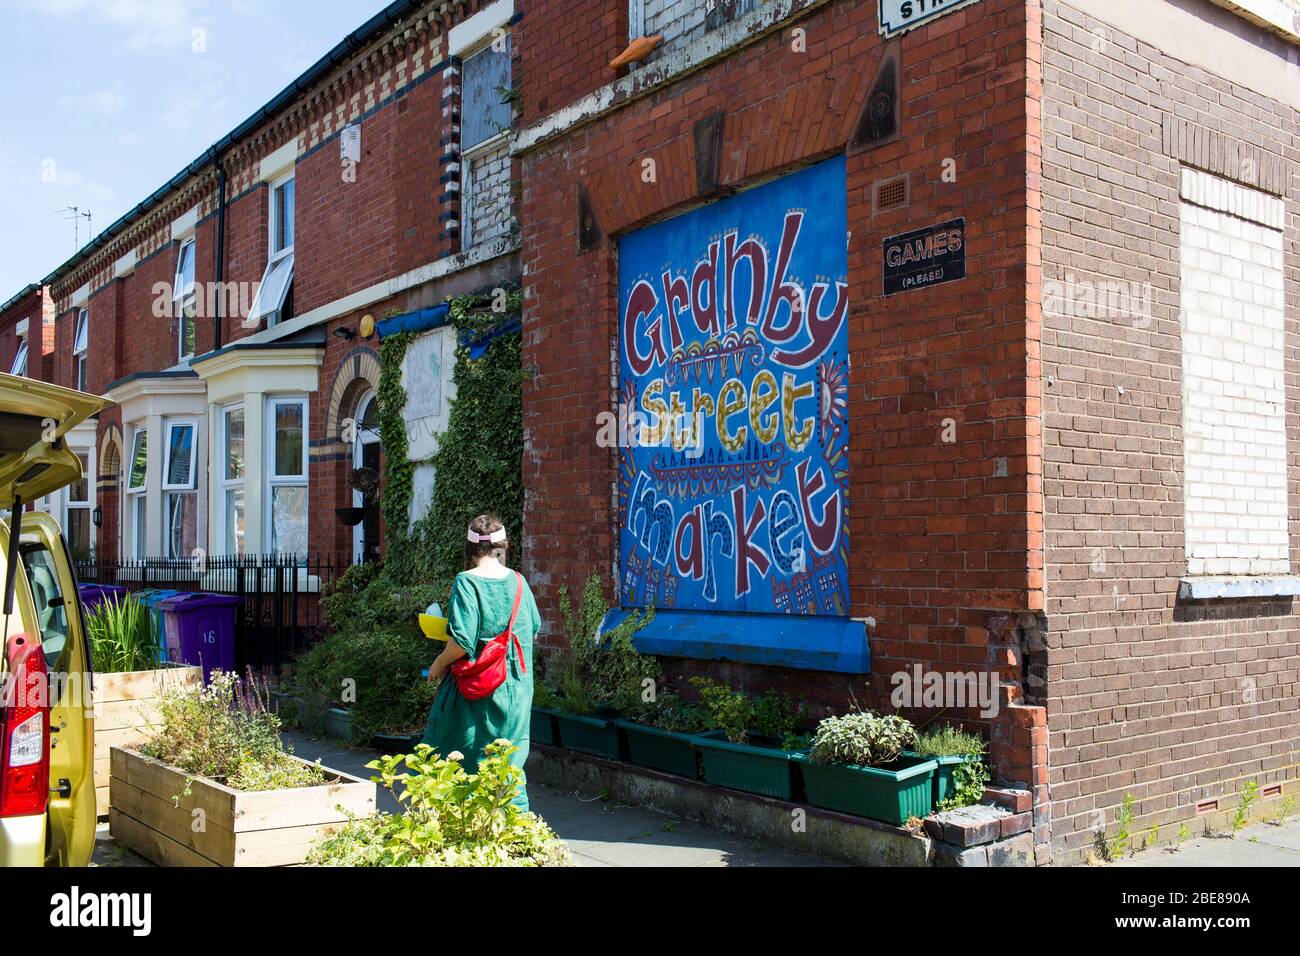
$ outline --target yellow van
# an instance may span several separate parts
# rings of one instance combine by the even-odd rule
[[[81,464],[63,440],[66,432],[111,403],[95,396],[12,375],[0,374],[0,576],[4,580],[0,617],[0,866],[85,866],[95,846],[96,812],[93,772],[93,706],[90,698],[91,660],[70,552],[57,521],[49,514],[24,510],[25,505],[81,478]]]

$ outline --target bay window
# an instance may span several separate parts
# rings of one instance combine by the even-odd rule
[[[244,494],[245,458],[245,435],[244,406],[229,406],[223,410],[224,461],[221,467],[220,478],[223,513],[222,522],[223,546],[226,554],[243,554],[245,550],[245,503]]]
[[[62,523],[69,547],[75,557],[79,558],[89,556],[92,548],[91,516],[94,488],[91,473],[92,456],[87,452],[75,452],[82,465],[82,477],[67,487],[64,514]]]
[[[307,399],[299,397],[271,397],[266,402],[266,452],[265,456],[267,535],[271,553],[287,555],[305,555],[307,551],[307,504],[308,416]]]
[[[195,484],[195,445],[197,426],[195,421],[168,421],[165,425],[165,456],[163,464],[163,484],[165,556],[171,560],[190,557],[197,546],[197,492]]]
[[[148,433],[142,425],[137,425],[134,430],[127,482],[128,516],[132,524],[133,556],[141,559],[147,557],[147,499],[146,490],[148,451]]]

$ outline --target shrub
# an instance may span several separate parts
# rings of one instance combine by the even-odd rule
[[[988,747],[982,735],[968,733],[953,725],[945,725],[919,734],[914,749],[917,753],[927,756],[978,756],[983,754]]]
[[[423,678],[421,672],[436,657],[441,645],[403,629],[389,628],[361,631],[350,628],[333,632],[305,652],[285,673],[283,684],[285,689],[304,698],[309,704],[346,706],[351,709],[355,727],[370,733],[404,733],[423,726],[438,687]]]
[[[158,667],[158,637],[153,618],[146,606],[133,595],[125,595],[120,601],[113,597],[105,599],[86,616],[86,627],[95,671],[103,673],[121,673],[150,670]]]
[[[817,764],[847,764],[863,766],[881,766],[895,761],[903,749],[912,745],[916,740],[915,731],[911,723],[898,715],[881,716],[870,712],[855,712],[824,719],[819,723],[812,741],[810,759]]]
[[[754,736],[778,743],[782,749],[791,750],[803,743],[797,732],[806,719],[806,711],[802,703],[797,705],[789,695],[769,691],[756,698],[749,698],[743,693],[709,678],[695,677],[690,680],[700,695],[700,704],[707,714],[709,728],[721,729],[730,742],[744,743]]]
[[[593,572],[585,583],[581,603],[575,611],[567,587],[560,588],[560,607],[568,644],[559,662],[558,673],[547,677],[560,707],[574,713],[589,713],[599,706],[609,706],[621,712],[630,713],[637,709],[647,681],[659,681],[663,671],[656,657],[639,653],[633,644],[634,635],[654,619],[653,607],[631,613],[614,627],[602,633],[601,625],[610,608],[606,603],[600,576]]]
[[[451,585],[442,582],[407,586],[394,582],[377,563],[356,564],[328,586],[322,600],[323,619],[333,630],[283,670],[282,687],[303,700],[309,711],[331,706],[350,707],[355,727],[369,733],[402,733],[422,727],[437,689],[420,675],[442,647],[424,637],[418,626],[418,614],[434,601],[447,605]]]
[[[323,621],[333,630],[366,631],[378,628],[407,631],[413,635],[423,636],[418,624],[418,615],[431,603],[440,603],[444,608],[448,606],[451,590],[451,581],[435,581],[419,584],[401,584],[391,578],[377,561],[354,565],[327,586],[321,604]]]
[[[640,723],[663,730],[686,734],[696,734],[709,728],[708,714],[703,707],[689,703],[674,691],[660,690],[652,701],[642,703],[628,713],[629,717]]]
[[[210,778],[238,790],[252,791],[314,786],[327,782],[322,768],[294,760],[279,736],[280,719],[265,706],[265,688],[250,674],[244,682],[232,674],[214,671],[208,687],[187,687],[164,694],[159,703],[160,721],[151,738],[140,748],[141,752],[194,776]]]
[[[754,703],[742,693],[734,691],[728,686],[705,677],[693,677],[689,680],[699,694],[700,704],[706,713],[709,727],[723,731],[729,741],[733,743],[745,743],[754,717]]]
[[[566,847],[540,818],[530,812],[522,812],[512,803],[522,785],[523,773],[508,761],[517,748],[502,738],[488,746],[475,774],[467,774],[461,763],[464,755],[454,752],[443,758],[426,745],[418,745],[414,754],[383,757],[366,765],[379,773],[372,779],[388,788],[407,809],[401,814],[380,813],[368,818],[352,818],[346,826],[314,847],[306,862],[321,866],[571,866]]]

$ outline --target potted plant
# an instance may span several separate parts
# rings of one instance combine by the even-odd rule
[[[133,595],[126,595],[120,600],[110,596],[84,615],[93,666],[95,781],[97,812],[101,817],[109,812],[110,748],[115,745],[130,746],[143,742],[159,720],[158,704],[162,695],[179,688],[201,686],[203,678],[202,667],[169,664],[160,650],[162,645],[156,619],[147,607]]]
[[[374,813],[376,796],[374,784],[294,757],[281,741],[279,718],[266,707],[265,688],[250,677],[241,682],[233,675],[214,670],[209,687],[192,687],[166,695],[159,703],[160,723],[150,738],[136,748],[111,747],[110,832],[116,840],[160,865],[274,866],[302,864],[312,843],[356,818]]]
[[[622,735],[614,720],[638,701],[646,680],[657,681],[663,674],[656,658],[638,653],[633,644],[634,634],[653,620],[653,609],[632,613],[611,628],[601,629],[609,609],[598,573],[591,574],[585,584],[581,604],[575,611],[566,587],[560,588],[560,607],[569,643],[559,659],[557,680],[547,680],[554,704],[554,731],[563,747],[613,759],[623,759]]]
[[[983,761],[988,745],[982,736],[966,732],[952,725],[945,725],[919,734],[912,752],[921,757],[934,759],[937,765],[933,785],[933,801],[936,808],[946,810],[974,804],[980,801],[990,776]]]
[[[617,760],[623,757],[620,735],[613,716],[599,707],[580,673],[569,669],[562,677],[563,683],[557,694],[554,724],[557,737],[565,748]]]
[[[361,494],[363,501],[366,505],[372,504],[378,499],[379,485],[379,477],[376,469],[368,467],[361,467],[351,470],[349,478],[349,483],[352,488]]]
[[[915,731],[910,722],[896,715],[884,716],[868,712],[855,712],[821,720],[813,737],[811,748],[795,757],[801,765],[807,798],[811,805],[902,826],[909,818],[929,815],[932,805],[932,781],[936,766],[933,760],[904,754],[905,749],[915,742]]]
[[[664,690],[629,716],[614,722],[624,734],[629,762],[645,767],[694,779],[700,777],[699,760],[693,737],[707,728],[707,716],[701,707],[689,704],[677,694]]]
[[[798,787],[792,753],[803,742],[795,733],[803,712],[788,696],[770,692],[755,700],[711,679],[696,677],[690,681],[698,690],[701,704],[713,729],[694,737],[692,741],[701,754],[705,778],[709,783],[784,800],[793,800]]]
[[[530,738],[532,742],[552,746],[560,746],[560,739],[556,727],[556,721],[558,696],[552,687],[543,681],[539,681],[535,684],[530,723]]]

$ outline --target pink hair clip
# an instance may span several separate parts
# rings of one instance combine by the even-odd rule
[[[467,532],[467,540],[471,543],[500,543],[506,541],[506,531],[504,527],[492,532],[489,534],[478,534],[470,527]]]

